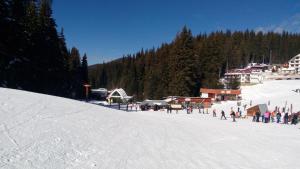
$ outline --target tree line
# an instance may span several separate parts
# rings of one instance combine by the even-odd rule
[[[52,15],[52,0],[1,0],[0,3],[0,86],[5,87],[14,88],[43,93],[67,97],[77,98],[81,98],[83,94],[83,84],[88,82],[87,57],[85,54],[81,59],[79,52],[75,47],[70,50],[67,49],[63,29],[58,32],[56,22]]]
[[[218,31],[207,34],[192,35],[192,31],[185,26],[176,36],[172,42],[163,44],[159,47],[146,50],[143,49],[135,54],[130,54],[110,62],[89,66],[89,80],[93,87],[104,87],[110,89],[119,87],[124,88],[130,95],[134,95],[139,100],[146,99],[159,99],[163,97],[171,95],[176,96],[199,96],[199,91],[200,87],[216,88],[221,88],[224,86],[219,82],[219,78],[224,76],[227,69],[238,68],[246,66],[249,62],[266,63],[285,63],[292,57],[300,52],[300,34],[284,32],[280,33],[270,32],[264,33],[251,30],[239,31]]]

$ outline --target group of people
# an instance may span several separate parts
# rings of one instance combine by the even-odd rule
[[[264,112],[266,113],[262,113],[259,111],[253,113],[253,122],[259,122],[268,123],[272,122],[281,123],[281,120],[283,124],[292,124],[296,125],[297,124],[299,120],[298,117],[300,116],[300,112],[291,114],[290,116],[288,112],[280,112],[278,108],[271,112],[269,111]],[[242,112],[239,107],[238,110],[235,112],[231,107],[230,115],[232,119],[233,122],[236,122],[236,118],[244,117],[242,115]],[[227,120],[224,110],[221,110],[221,115],[220,119],[223,120]],[[213,117],[217,117],[216,109],[213,109],[212,113],[213,115]]]
[[[274,122],[276,117],[276,123],[281,123],[282,119],[283,120],[283,124],[288,124],[290,120],[291,124],[296,124],[298,123],[298,119],[299,113],[294,113],[290,115],[289,115],[288,111],[285,112],[284,108],[282,112],[276,107],[274,111],[271,112],[267,110],[265,113],[262,113],[258,111],[254,113],[253,112],[253,117],[252,121],[255,122],[260,122],[260,120],[261,118],[261,122],[265,123]]]
[[[262,113],[259,111],[253,113],[253,117],[252,121],[255,122],[259,122],[268,123],[272,122],[281,123],[282,119],[284,124],[288,124],[290,120],[291,124],[297,124],[298,122],[298,116],[300,116],[300,112],[298,113],[294,113],[291,115],[290,116],[287,110],[286,112],[284,108],[281,112],[277,106],[273,112],[267,110],[266,112]],[[234,111],[232,107],[231,108],[230,115],[232,119],[233,122],[236,122],[236,118],[245,117],[243,116],[242,115],[242,110],[238,107],[237,111]],[[194,107],[190,105],[185,107],[187,114],[191,114],[193,111]],[[226,116],[225,115],[225,111],[223,110],[221,110],[221,115],[220,119],[223,120],[227,120]],[[205,110],[203,106],[199,106],[198,109],[199,109],[199,113],[205,113]],[[212,113],[213,117],[217,117],[217,114],[216,109],[213,109]],[[171,113],[172,110],[171,107],[167,107],[167,113]],[[207,115],[208,114],[208,110],[206,110]],[[246,107],[244,105],[244,111]]]
[[[234,123],[235,121],[236,123],[236,118],[242,117],[242,112],[239,107],[236,113],[233,109],[232,107],[231,109],[230,115],[232,118]],[[221,121],[222,119],[227,120],[227,118],[226,118],[224,110],[222,110],[221,113]],[[216,115],[216,111],[214,108],[213,113],[213,117],[218,117]]]

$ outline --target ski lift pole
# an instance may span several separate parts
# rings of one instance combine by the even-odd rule
[[[88,100],[89,88],[92,86],[88,84],[84,84],[85,90],[86,103]]]

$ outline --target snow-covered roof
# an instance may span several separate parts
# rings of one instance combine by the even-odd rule
[[[295,71],[295,68],[294,67],[291,67],[287,68],[282,68],[281,71]]]
[[[111,92],[107,98],[109,99],[112,98],[118,98],[125,99],[127,100],[132,98],[132,96],[128,96],[124,90],[125,89],[120,88],[116,88],[118,89],[115,89]]]
[[[296,57],[300,57],[300,54],[299,54],[295,56],[288,61],[290,62],[296,59]]]
[[[103,88],[100,88],[96,89],[91,89],[91,91],[96,93],[99,92],[108,92],[107,89]]]
[[[146,105],[146,104],[150,106],[156,105],[165,106],[169,104],[165,101],[163,100],[146,100],[142,102],[141,105]]]

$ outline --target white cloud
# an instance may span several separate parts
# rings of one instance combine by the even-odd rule
[[[282,33],[282,31],[295,32],[300,32],[300,13],[297,13],[290,18],[286,20],[281,22],[281,23],[275,25],[263,26],[258,27],[254,30],[257,32],[261,31],[262,32],[266,32],[271,31],[279,33]]]

